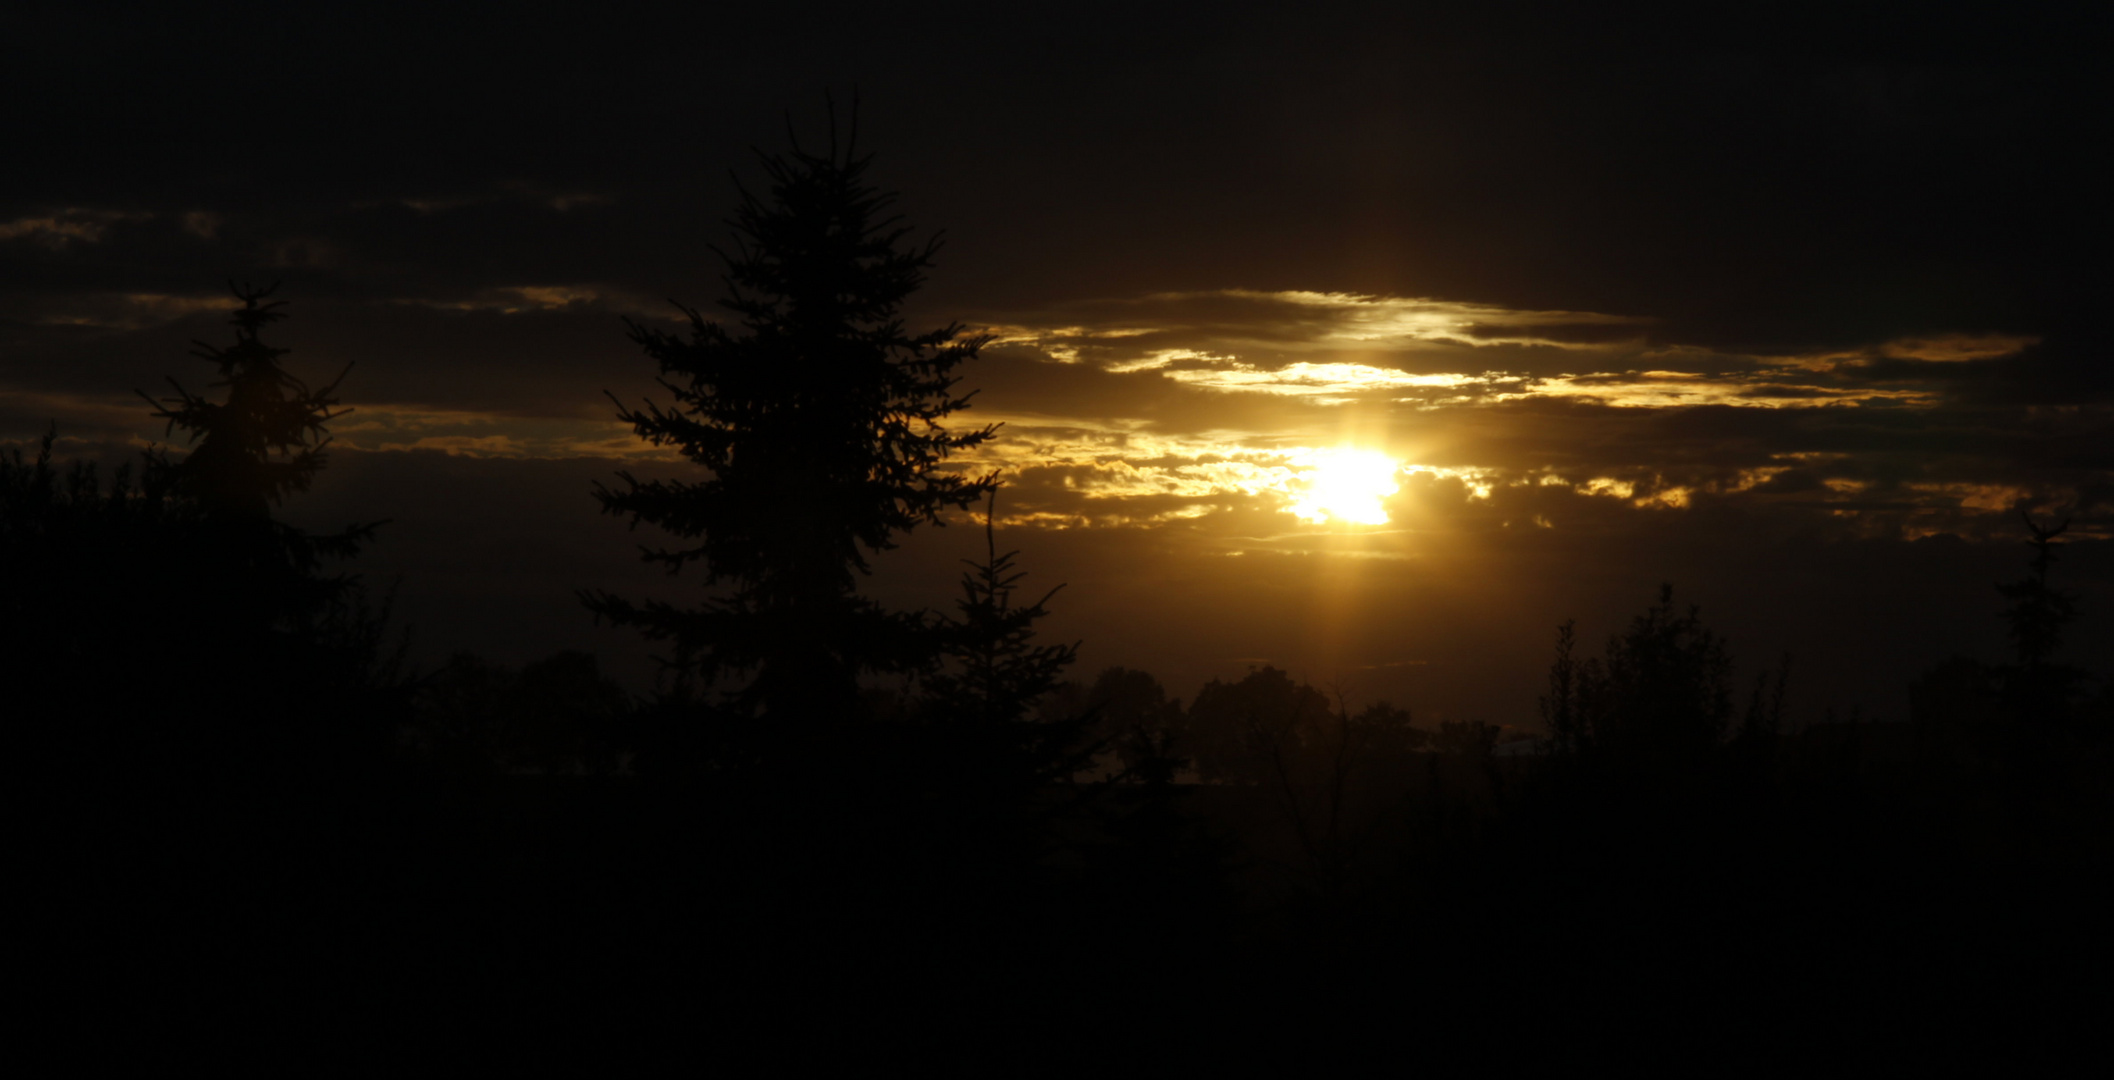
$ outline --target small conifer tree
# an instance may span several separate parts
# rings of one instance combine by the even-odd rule
[[[171,433],[181,430],[196,447],[179,461],[157,467],[161,481],[197,520],[172,575],[181,590],[163,586],[153,599],[178,606],[190,657],[181,662],[192,698],[182,706],[193,718],[165,732],[197,759],[239,774],[303,777],[377,758],[384,735],[365,710],[371,692],[392,679],[383,635],[387,612],[369,607],[354,575],[323,573],[323,561],[355,555],[382,523],[359,525],[318,535],[274,519],[272,511],[291,495],[306,490],[327,461],[328,422],[346,414],[335,393],[346,372],[322,387],[311,387],[282,365],[287,349],[265,344],[261,331],[284,316],[272,286],[233,285],[235,341],[224,347],[198,342],[193,355],[213,365],[226,397],[215,402],[170,378],[176,396],[150,402]]]
[[[336,390],[350,368],[321,388],[311,388],[280,363],[289,350],[264,344],[260,336],[264,327],[283,318],[284,301],[269,299],[277,286],[257,287],[229,284],[242,306],[232,313],[236,341],[225,348],[198,342],[193,355],[214,364],[227,399],[213,402],[170,378],[175,397],[149,401],[170,432],[181,429],[197,447],[167,469],[170,487],[202,512],[226,569],[243,578],[239,592],[259,606],[249,614],[269,624],[305,626],[350,585],[349,578],[316,575],[321,559],[351,557],[370,539],[378,524],[351,526],[336,533],[313,535],[272,519],[272,510],[290,494],[305,491],[326,461],[327,423],[350,410],[338,408]]]
[[[2053,588],[2048,583],[2049,572],[2056,557],[2057,539],[2068,529],[2069,521],[2065,520],[2052,528],[2043,528],[2028,515],[2021,514],[2033,538],[2026,542],[2035,549],[2028,577],[1998,586],[1999,592],[2014,603],[2005,613],[2020,668],[2032,670],[2045,666],[2059,648],[2064,627],[2076,617],[2075,601],[2071,595]]]
[[[1031,605],[1016,606],[1012,594],[1026,573],[1014,569],[1015,550],[999,554],[995,542],[995,493],[988,504],[985,523],[987,556],[982,562],[964,560],[969,566],[962,579],[963,597],[957,601],[958,615],[943,620],[948,656],[954,667],[929,681],[936,698],[946,707],[968,718],[987,723],[1009,723],[1021,720],[1041,698],[1055,688],[1077,654],[1078,644],[1035,645],[1034,625],[1048,614],[1046,604],[1063,586],[1054,587]]]
[[[2068,529],[2068,519],[2051,528],[2044,528],[2022,513],[2034,552],[2027,577],[1997,587],[2013,604],[2004,612],[2018,661],[2000,672],[2008,707],[2020,724],[2051,731],[2067,726],[2077,700],[2089,685],[2086,670],[2056,661],[2065,628],[2078,616],[2075,597],[2049,585],[2049,574],[2060,546],[2056,541]]]

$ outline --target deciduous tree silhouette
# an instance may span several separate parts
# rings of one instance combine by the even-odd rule
[[[1559,627],[1558,650],[1540,706],[1554,743],[1560,750],[1632,761],[1687,762],[1716,747],[1727,733],[1733,711],[1730,683],[1732,662],[1727,644],[1704,626],[1695,606],[1683,614],[1675,612],[1672,585],[1663,585],[1657,602],[1636,618],[1625,632],[1610,636],[1604,657],[1581,660],[1574,657],[1575,636],[1570,622]]]
[[[1235,684],[1214,680],[1202,687],[1187,712],[1175,749],[1194,760],[1199,777],[1205,781],[1262,784],[1276,783],[1282,759],[1320,741],[1333,714],[1329,701],[1317,688],[1293,680],[1286,672],[1264,665]]]
[[[1083,695],[1080,707],[1091,719],[1093,736],[1111,749],[1125,771],[1149,780],[1163,771],[1170,782],[1178,764],[1173,749],[1184,714],[1179,701],[1169,698],[1160,682],[1148,672],[1115,666],[1105,669]]]
[[[969,403],[953,372],[988,340],[953,323],[918,335],[905,330],[899,311],[932,265],[939,238],[912,244],[909,229],[888,212],[895,197],[867,179],[873,155],[858,152],[855,129],[840,149],[833,115],[829,150],[762,155],[768,194],[744,191],[731,224],[738,244],[724,259],[726,324],[685,306],[691,330],[683,337],[633,322],[632,337],[657,364],[672,407],[650,402],[618,413],[647,442],[675,448],[710,474],[705,479],[643,481],[621,472],[619,487],[596,486],[604,512],[660,527],[684,544],[645,550],[645,558],[675,571],[700,562],[705,585],[725,587],[696,608],[592,593],[582,597],[597,616],[671,642],[704,681],[741,680],[731,702],[743,711],[837,717],[856,711],[859,672],[916,670],[930,662],[933,641],[922,618],[887,612],[855,591],[871,553],[892,548],[900,534],[981,501],[997,482],[940,468],[950,457],[991,437],[992,427],[950,432],[941,421]]]

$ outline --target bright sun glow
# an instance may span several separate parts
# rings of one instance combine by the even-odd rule
[[[1395,478],[1399,467],[1396,461],[1379,452],[1341,448],[1315,451],[1296,460],[1303,468],[1301,489],[1291,510],[1303,519],[1316,523],[1330,522],[1377,525],[1390,521],[1380,500],[1400,490]]]

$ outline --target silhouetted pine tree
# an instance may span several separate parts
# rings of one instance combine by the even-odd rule
[[[2044,666],[2059,648],[2063,627],[2076,616],[2073,597],[2048,586],[2048,575],[2055,558],[2056,540],[2069,528],[2067,520],[2050,529],[2043,529],[2027,515],[2021,514],[2033,538],[2027,542],[2035,549],[2028,576],[2018,581],[1998,585],[1999,591],[2014,603],[2005,615],[2021,668],[2032,669]]]
[[[742,193],[720,306],[733,317],[730,326],[685,306],[691,329],[684,337],[633,323],[631,336],[657,363],[673,407],[622,408],[619,415],[652,445],[673,447],[710,473],[700,481],[642,481],[620,472],[621,488],[595,490],[605,512],[661,527],[684,544],[647,550],[644,557],[673,571],[701,562],[705,585],[724,587],[695,608],[594,593],[582,597],[598,616],[673,643],[703,682],[742,681],[732,702],[740,711],[840,717],[857,712],[860,671],[913,671],[928,665],[935,650],[923,618],[888,612],[855,592],[871,553],[892,548],[900,534],[980,501],[997,482],[940,469],[949,456],[985,441],[993,427],[950,433],[940,422],[969,402],[953,372],[988,340],[952,324],[917,335],[904,330],[899,310],[932,265],[939,239],[911,244],[908,229],[887,212],[895,198],[866,179],[873,157],[856,151],[856,128],[840,151],[833,118],[829,151],[762,155],[769,194]]]
[[[157,598],[179,603],[189,639],[200,655],[186,662],[193,719],[170,727],[170,738],[190,742],[218,768],[303,774],[378,753],[378,732],[354,730],[358,699],[380,675],[384,614],[369,610],[352,575],[323,573],[324,560],[354,556],[380,524],[354,525],[333,533],[315,535],[274,519],[271,511],[293,493],[305,491],[327,460],[327,422],[343,415],[335,392],[344,375],[313,389],[280,363],[289,350],[264,344],[261,330],[284,317],[272,287],[231,286],[240,305],[231,316],[236,340],[224,347],[198,342],[194,355],[212,364],[226,398],[212,401],[170,378],[176,396],[150,402],[171,433],[182,431],[196,449],[166,468],[165,485],[197,514],[198,526],[178,571],[182,592]]]
[[[1582,664],[1576,657],[1576,620],[1566,620],[1557,627],[1556,653],[1548,675],[1548,692],[1539,698],[1539,709],[1547,730],[1550,748],[1560,754],[1574,754],[1583,750],[1591,733],[1585,729],[1586,718],[1582,716],[1579,698]]]
[[[359,607],[350,578],[320,575],[320,559],[354,552],[374,526],[315,537],[271,519],[270,508],[290,492],[304,489],[324,462],[325,422],[336,416],[334,386],[312,391],[279,364],[285,352],[260,342],[259,330],[281,316],[269,289],[237,288],[236,341],[225,349],[200,344],[197,355],[214,363],[227,400],[214,402],[176,385],[176,396],[154,404],[156,415],[200,445],[179,462],[149,449],[136,471],[120,467],[107,489],[88,462],[61,469],[50,460],[56,433],[46,436],[32,465],[17,452],[0,464],[0,612],[6,615],[7,682],[16,701],[35,702],[77,759],[102,759],[126,742],[159,745],[150,758],[199,733],[195,725],[149,719],[153,712],[230,713],[235,697],[254,704],[272,688],[301,684],[322,701],[342,700],[343,683],[379,649],[379,621]],[[324,685],[320,657],[367,652],[349,665],[334,664]]]
[[[2072,595],[2049,586],[2048,577],[2059,546],[2055,541],[2069,528],[2067,520],[2051,528],[2043,528],[2022,513],[2032,538],[2027,542],[2035,549],[2027,578],[1997,586],[2013,605],[2004,613],[2016,651],[2017,663],[2001,672],[2007,703],[2020,723],[2038,728],[2059,728],[2068,725],[2074,706],[2088,688],[2088,675],[2082,668],[2054,662],[2065,628],[2078,614]]]
[[[268,620],[306,624],[347,587],[348,579],[316,576],[320,560],[354,556],[378,525],[351,526],[335,534],[313,535],[271,519],[271,512],[290,494],[305,491],[327,460],[327,422],[345,414],[335,393],[350,367],[324,387],[311,389],[279,362],[290,350],[266,345],[259,336],[263,328],[283,318],[284,301],[268,300],[277,287],[231,286],[242,306],[232,314],[236,340],[226,348],[198,342],[194,355],[213,364],[227,399],[216,403],[190,391],[171,376],[175,397],[150,402],[171,433],[181,429],[197,447],[169,469],[173,489],[199,507],[216,536],[222,556],[240,563],[250,580],[247,594],[271,608],[256,614]]]
[[[1084,771],[1100,748],[1086,737],[1090,716],[1050,718],[1035,707],[1058,686],[1064,672],[1076,658],[1078,644],[1035,644],[1035,624],[1048,615],[1046,604],[1062,586],[1051,589],[1030,605],[1015,604],[1014,591],[1026,574],[1013,568],[1016,552],[999,552],[995,544],[995,494],[986,510],[986,557],[968,561],[956,615],[940,617],[937,628],[942,644],[941,667],[924,684],[935,743],[921,753],[957,774],[941,783],[959,797],[977,786],[986,789],[980,797],[1011,802]]]
[[[322,577],[317,560],[354,549],[372,526],[316,538],[271,520],[270,505],[307,483],[322,462],[323,423],[335,415],[330,389],[311,392],[286,373],[257,333],[275,314],[266,290],[238,289],[237,342],[227,349],[201,347],[230,392],[223,402],[186,392],[158,406],[156,414],[202,443],[191,457],[178,463],[151,449],[136,469],[120,468],[106,487],[90,464],[55,467],[49,434],[31,464],[13,452],[0,459],[0,675],[14,742],[7,760],[33,796],[46,855],[73,864],[60,875],[102,903],[117,898],[138,908],[79,908],[122,912],[119,923],[170,926],[209,941],[241,921],[240,906],[189,902],[175,883],[255,871],[272,877],[344,802],[342,781],[363,775],[385,750],[386,719],[375,691],[388,677],[379,616],[362,605],[353,579]],[[135,959],[113,944],[119,964]]]
[[[968,560],[956,616],[943,618],[941,626],[949,668],[928,681],[928,686],[943,709],[983,723],[1010,723],[1022,720],[1042,697],[1052,691],[1077,655],[1078,645],[1035,645],[1035,623],[1048,615],[1046,604],[1063,586],[1054,587],[1033,603],[1022,607],[1013,602],[1013,592],[1026,573],[1013,569],[1017,551],[998,553],[995,542],[995,494],[988,506],[985,523],[987,554],[982,562]]]
[[[2072,719],[2072,714],[2090,692],[2088,672],[2056,661],[2064,628],[2077,616],[2074,597],[2049,585],[2049,577],[2067,521],[2045,529],[2022,513],[2034,552],[2027,577],[1995,586],[2012,604],[2002,613],[2014,647],[2013,664],[1991,664],[1957,655],[1923,673],[1910,687],[1911,717],[1929,763],[1977,756],[2003,758],[2054,748]]]

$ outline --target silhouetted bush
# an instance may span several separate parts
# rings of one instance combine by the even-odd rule
[[[70,776],[121,755],[157,723],[153,715],[172,705],[172,677],[198,646],[197,622],[212,615],[210,585],[191,574],[205,550],[203,516],[195,506],[170,495],[166,463],[157,455],[144,456],[137,479],[130,466],[119,467],[106,488],[93,463],[53,464],[54,433],[45,435],[33,460],[13,449],[0,456],[0,680],[7,688],[16,746],[9,758],[18,775],[34,776],[56,770]]]

